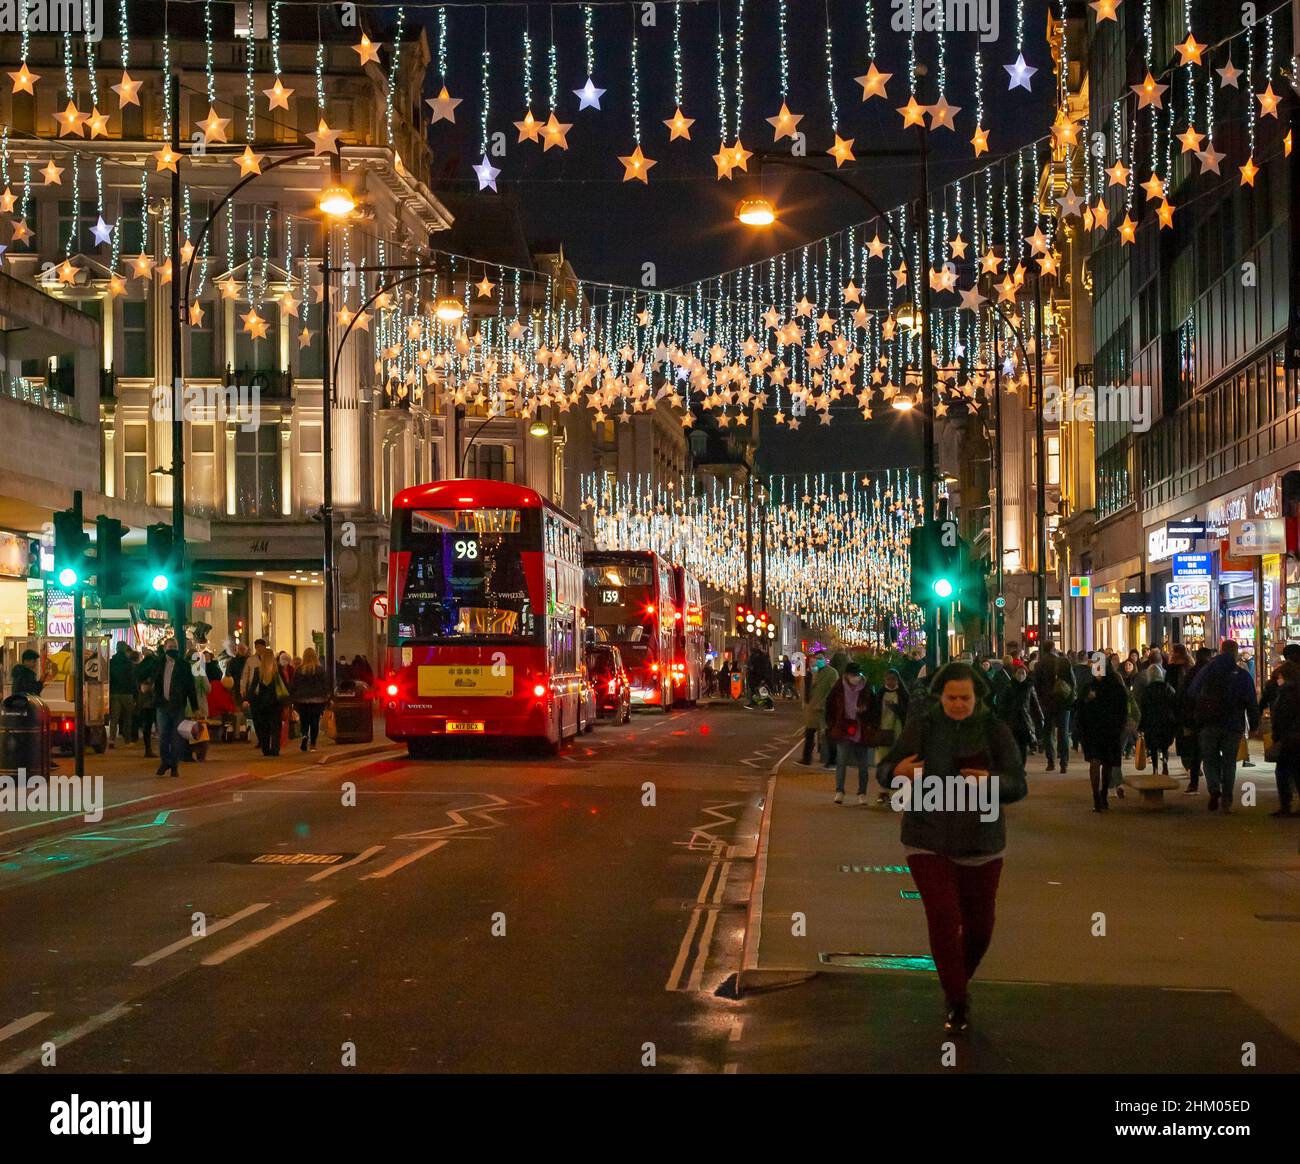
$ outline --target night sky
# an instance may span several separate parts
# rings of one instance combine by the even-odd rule
[[[643,263],[655,263],[659,289],[670,289],[818,238],[870,217],[860,200],[823,177],[768,165],[761,177],[762,192],[776,202],[782,215],[776,226],[760,233],[739,226],[732,217],[738,197],[759,190],[754,163],[733,181],[716,181],[719,13],[724,30],[728,141],[734,137],[736,88],[734,54],[737,0],[682,5],[683,111],[695,120],[691,141],[670,141],[663,120],[674,113],[674,5],[656,4],[657,27],[637,25],[642,149],[657,162],[646,185],[624,182],[618,157],[634,148],[629,35],[643,5],[603,4],[594,8],[595,84],[606,90],[599,110],[579,110],[574,90],[587,80],[581,6],[491,3],[485,12],[492,73],[489,130],[507,132],[507,155],[492,162],[503,171],[498,185],[519,195],[534,250],[560,243],[581,278],[639,286]],[[890,29],[891,0],[874,0],[878,69],[892,73],[887,98],[864,103],[855,76],[865,72],[869,59],[864,0],[788,0],[788,107],[804,117],[809,159],[833,169],[826,75],[825,12],[829,9],[836,66],[834,82],[841,136],[855,138],[855,148],[911,148],[917,141],[895,109],[907,102],[908,36]],[[983,45],[974,33],[947,33],[945,97],[960,108],[955,131],[931,134],[930,180],[933,187],[977,168],[970,142],[975,123],[974,56],[983,52],[986,126],[992,143],[981,164],[1045,134],[1051,124],[1053,79],[1045,33],[1045,3],[1026,3],[1022,51],[1037,69],[1032,91],[1010,90],[1004,65],[1016,60],[1014,6],[1001,3],[1000,39]],[[837,470],[920,463],[916,421],[894,415],[866,423],[849,407],[836,407],[833,425],[805,424],[797,432],[765,423],[761,458],[766,471]],[[435,185],[462,191],[475,189],[468,167],[481,157],[481,57],[485,20],[483,7],[448,9],[448,89],[462,100],[455,127],[443,121],[432,127]],[[781,107],[777,0],[745,0],[743,139],[746,149],[773,148],[772,129],[764,121]],[[532,110],[543,121],[549,113],[548,46],[557,44],[558,119],[573,123],[567,152],[517,140],[512,124],[525,113],[523,36],[526,22],[533,41]],[[886,210],[916,195],[920,174],[911,159],[860,159],[839,170]],[[937,100],[937,41],[934,33],[918,35],[919,101]],[[437,17],[423,13],[435,59],[425,91],[437,91]]]

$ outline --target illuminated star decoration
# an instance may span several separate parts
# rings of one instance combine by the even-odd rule
[[[58,280],[61,285],[70,285],[75,284],[80,269],[76,267],[67,258],[63,262],[57,269]]]
[[[804,115],[791,113],[787,104],[784,100],[778,114],[765,120],[773,127],[774,137],[774,142],[786,137],[795,138],[798,124],[802,119]]]
[[[1193,35],[1189,32],[1187,39],[1184,43],[1175,46],[1175,50],[1180,54],[1180,65],[1185,66],[1192,64],[1202,64],[1202,53],[1207,46],[1196,41]]]
[[[482,280],[475,285],[477,296],[483,298],[490,298],[496,285],[490,279],[486,273]]]
[[[989,150],[988,139],[988,132],[981,126],[977,126],[971,140],[972,145],[975,151],[975,156],[978,157]]]
[[[40,171],[44,176],[46,185],[61,185],[61,175],[64,171],[63,167],[57,167],[52,157],[48,164]]]
[[[332,131],[322,117],[319,121],[317,131],[306,135],[313,144],[313,156],[318,156],[325,153],[339,153],[337,140],[342,131]]]
[[[1037,72],[1037,68],[1027,64],[1022,53],[1020,53],[1015,63],[1003,66],[1009,75],[1008,91],[1017,87],[1022,87],[1027,91],[1031,91],[1031,78]]]
[[[249,312],[239,317],[243,323],[242,330],[255,339],[267,338],[267,322],[257,312],[256,308],[250,308]]]
[[[444,83],[437,97],[426,99],[426,103],[432,111],[432,123],[444,120],[455,124],[455,109],[463,100],[459,98],[454,98],[450,96]]]
[[[836,132],[834,145],[826,151],[831,156],[835,158],[837,168],[841,167],[846,161],[855,161],[855,156],[852,150],[855,138],[843,139]]]
[[[168,170],[175,172],[180,155],[174,152],[170,147],[165,145],[161,150],[153,152],[153,156],[157,159],[155,172],[162,172]]]
[[[226,127],[230,124],[230,120],[219,117],[214,107],[210,105],[206,119],[196,123],[207,141],[213,141],[221,143],[227,142]]]
[[[288,100],[293,94],[295,90],[283,85],[279,76],[277,76],[274,85],[270,88],[261,91],[268,100],[268,107],[270,111],[279,108],[289,110]]]
[[[194,300],[191,304],[188,313],[188,319],[191,326],[196,327],[201,327],[205,313],[199,300]]]
[[[104,245],[110,243],[113,229],[113,224],[106,223],[101,213],[99,214],[97,223],[90,229],[95,239],[96,245]]]
[[[378,62],[378,49],[370,40],[367,35],[363,32],[359,45],[353,46],[353,51],[359,55],[359,64],[364,65],[369,62]]]
[[[568,150],[566,134],[572,128],[571,123],[560,123],[552,110],[548,120],[542,128],[544,153],[554,146],[558,146],[562,149]]]
[[[1116,9],[1121,0],[1091,0],[1089,7],[1093,8],[1095,13],[1095,21],[1099,24],[1106,20],[1117,21]]]
[[[246,145],[244,152],[235,159],[241,170],[241,177],[261,173],[260,163],[264,156],[252,153],[251,146]]]
[[[472,167],[479,184],[480,192],[491,188],[495,193],[498,189],[496,183],[501,171],[493,166],[485,153],[480,163]]]
[[[1220,88],[1228,87],[1239,88],[1238,79],[1240,75],[1240,70],[1235,67],[1229,57],[1222,68],[1215,69],[1220,78]]]
[[[53,114],[59,125],[59,137],[74,135],[80,137],[84,136],[83,123],[86,117],[78,111],[73,101],[69,100],[66,107],[62,112]]]
[[[25,92],[34,96],[34,83],[39,80],[40,76],[29,71],[24,61],[17,72],[8,72],[13,82],[12,93]]]
[[[1168,88],[1167,84],[1157,83],[1149,70],[1141,83],[1130,86],[1131,90],[1138,96],[1140,109],[1152,104],[1155,108],[1162,108],[1162,95]]]
[[[867,73],[854,79],[861,85],[863,92],[862,101],[866,101],[873,97],[887,98],[886,86],[893,74],[879,71],[873,60],[870,64]]]
[[[686,118],[679,106],[671,119],[667,119],[662,123],[671,131],[670,142],[679,138],[691,140],[690,129],[696,119]]]
[[[124,70],[119,84],[111,86],[114,92],[118,94],[119,107],[123,108],[128,104],[140,105],[138,92],[143,82],[132,80],[128,72]]]
[[[647,171],[656,164],[655,160],[644,157],[641,148],[638,144],[631,155],[619,157],[619,161],[625,166],[623,181],[639,180],[648,185]]]
[[[945,97],[941,94],[938,102],[927,108],[931,118],[931,129],[944,128],[955,131],[954,117],[960,111],[960,107],[952,106],[947,102]]]
[[[574,94],[580,99],[580,111],[590,108],[601,110],[600,99],[607,90],[595,86],[592,78],[588,77],[585,84],[582,88],[573,90]]]
[[[85,118],[85,125],[91,138],[108,135],[108,117],[100,112],[96,106],[92,108],[92,113]]]
[[[527,141],[538,142],[543,124],[536,119],[529,109],[522,120],[512,123],[519,133],[518,144]]]
[[[313,333],[304,326],[298,333],[298,341],[300,349],[311,345]]]

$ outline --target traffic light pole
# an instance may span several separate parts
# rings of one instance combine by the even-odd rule
[[[85,579],[80,570],[73,589],[73,669],[74,729],[74,773],[78,779],[84,778],[85,748],[84,648],[85,630],[84,597]],[[83,506],[82,492],[76,489],[73,496],[73,510],[78,526],[83,522]]]
[[[173,268],[171,282],[172,456],[171,473],[174,570],[176,578],[173,607],[174,628],[180,650],[185,651],[184,628],[186,618],[185,597],[190,588],[183,582],[186,570],[185,521],[185,483],[183,405],[184,392],[181,315],[183,305],[180,272],[180,213],[182,195],[179,158],[171,171],[170,260]],[[178,155],[181,151],[180,124],[179,76],[174,71],[169,78],[172,118],[172,151]]]
[[[322,314],[321,337],[323,358],[322,371],[322,444],[323,450],[322,503],[321,509],[323,537],[324,597],[324,663],[330,694],[334,692],[337,680],[335,641],[335,611],[336,595],[334,553],[333,498],[332,402],[333,396],[330,275],[331,257],[331,230],[329,220],[322,222],[323,244],[321,265],[322,285]]]
[[[1037,539],[1037,578],[1039,650],[1043,651],[1048,640],[1047,577],[1046,469],[1043,366],[1042,355],[1043,340],[1042,319],[1041,278],[1034,276],[1035,328],[1035,387],[1036,395],[1035,422],[1037,497],[1036,529]]]
[[[923,419],[923,453],[922,494],[924,506],[923,524],[932,527],[935,521],[936,473],[934,378],[931,354],[930,296],[928,262],[931,251],[930,234],[928,168],[928,131],[921,125],[921,175],[922,189],[917,214],[923,270],[916,273],[919,297],[921,344],[921,400]],[[938,608],[932,603],[926,603],[926,656],[927,674],[932,676],[942,657],[939,639]]]

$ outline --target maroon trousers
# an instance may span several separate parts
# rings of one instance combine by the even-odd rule
[[[1001,858],[979,865],[960,865],[939,854],[917,853],[909,856],[909,867],[925,908],[932,954],[943,990],[950,1005],[967,1001],[967,987],[990,943],[994,927],[996,894],[1003,863]]]

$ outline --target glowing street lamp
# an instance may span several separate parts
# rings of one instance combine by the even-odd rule
[[[747,226],[758,227],[766,227],[772,225],[776,219],[776,210],[773,203],[764,196],[750,196],[741,199],[737,205],[735,212],[736,219]]]
[[[339,219],[345,218],[357,208],[355,199],[348,189],[340,184],[333,184],[322,191],[318,203],[318,208],[326,215],[332,218]]]
[[[442,322],[450,324],[459,322],[464,317],[464,305],[458,297],[451,295],[442,295],[437,299],[435,307],[435,315]]]

